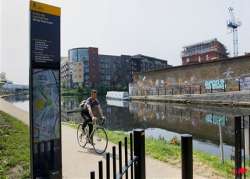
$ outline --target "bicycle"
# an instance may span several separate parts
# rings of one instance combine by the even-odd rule
[[[87,124],[91,124],[93,125],[93,129],[90,135],[89,134],[89,125],[86,126],[83,132],[82,128],[82,124],[79,124],[77,130],[77,140],[80,147],[85,148],[86,144],[90,143],[93,147],[96,153],[101,154],[105,152],[108,144],[108,138],[105,130],[102,126],[97,124],[98,119],[94,122],[90,122]]]

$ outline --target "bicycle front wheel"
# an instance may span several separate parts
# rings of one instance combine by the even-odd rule
[[[79,124],[77,130],[77,139],[79,146],[84,148],[86,146],[87,140],[87,134],[86,136],[85,131],[82,130],[82,124]]]
[[[93,140],[92,144],[94,149],[96,153],[101,154],[105,152],[108,144],[108,139],[105,129],[101,127],[97,127],[94,132],[93,135]]]

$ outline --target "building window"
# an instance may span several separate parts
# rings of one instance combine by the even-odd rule
[[[73,49],[69,51],[69,60],[72,61],[77,61],[77,49]]]
[[[88,49],[83,48],[79,48],[81,49],[78,49],[78,58],[83,61],[88,61],[89,56],[88,53]]]

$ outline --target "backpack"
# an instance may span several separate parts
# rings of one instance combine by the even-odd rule
[[[85,100],[81,101],[81,102],[79,106],[84,110],[86,110],[87,106],[86,108],[86,101],[88,100]]]

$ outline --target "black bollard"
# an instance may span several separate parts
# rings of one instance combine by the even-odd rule
[[[91,172],[90,173],[90,177],[91,179],[95,179],[95,172],[93,171]]]
[[[137,158],[138,157],[137,163],[135,165],[135,178],[138,179],[145,179],[146,177],[145,172],[146,174],[145,167],[145,134],[144,130],[137,129],[139,130],[133,130],[134,136],[134,154]]]
[[[182,179],[192,179],[193,177],[193,158],[192,139],[192,135],[185,134],[181,136],[181,147],[182,165]]]

